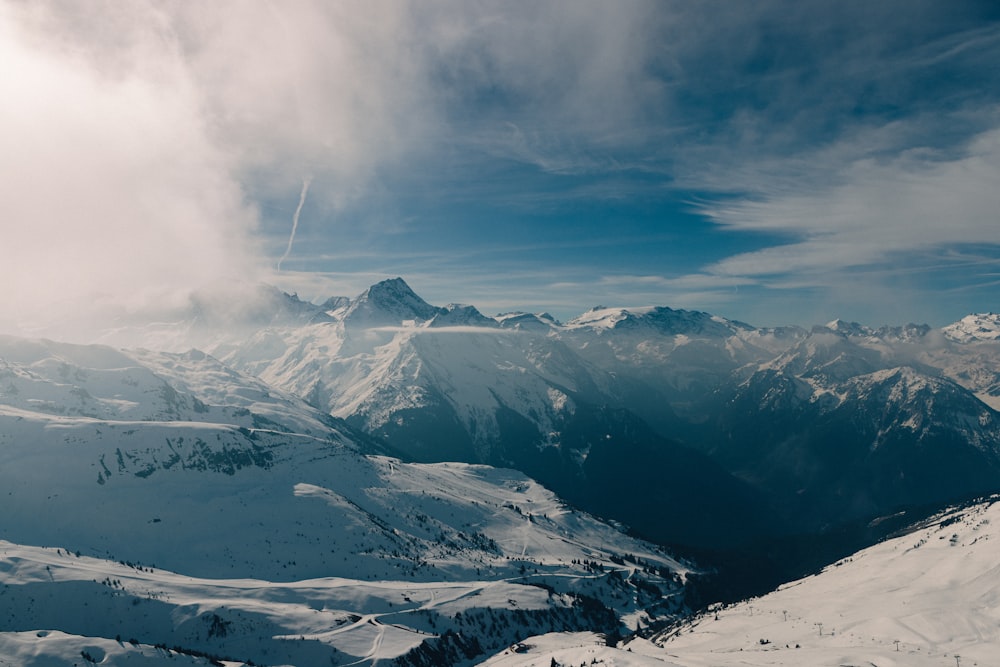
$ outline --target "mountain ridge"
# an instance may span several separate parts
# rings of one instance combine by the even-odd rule
[[[205,298],[191,317],[149,328],[151,346],[129,348],[0,337],[0,480],[10,502],[0,508],[6,552],[60,566],[39,544],[84,550],[114,582],[115,559],[207,578],[262,577],[296,601],[295,617],[317,611],[290,590],[314,577],[343,576],[357,592],[374,579],[393,582],[373,609],[345,601],[344,631],[313,632],[290,617],[272,635],[302,635],[306,644],[224,642],[215,631],[237,620],[224,605],[170,613],[183,620],[145,642],[148,647],[175,633],[190,649],[259,658],[265,648],[305,665],[338,654],[357,664],[393,658],[403,664],[468,663],[526,635],[531,618],[557,630],[654,633],[696,605],[759,594],[884,537],[898,526],[953,502],[1000,490],[1000,339],[992,338],[993,315],[969,316],[950,328],[868,326],[836,320],[820,326],[760,328],[707,313],[662,307],[599,308],[563,324],[543,312],[486,316],[472,305],[433,306],[398,278],[375,284],[356,298],[334,297],[317,306],[271,288],[260,290],[254,307]],[[470,600],[443,613],[433,598],[409,607],[399,636],[380,615],[412,592],[406,582],[421,589],[443,581],[463,588]],[[74,574],[71,585],[45,589],[45,614],[30,617],[54,624],[60,603],[81,613],[80,599],[139,599],[111,585],[92,587]],[[134,657],[148,649],[86,642],[80,626],[65,625],[50,645]],[[37,564],[9,575],[18,601],[31,599],[43,568]],[[9,624],[0,645],[40,647],[46,638]],[[696,554],[698,568],[668,554]],[[216,583],[204,583],[201,595],[216,596]],[[616,523],[614,529],[575,508]]]
[[[162,353],[9,339],[0,339],[0,484],[6,492],[0,511],[0,580],[0,647],[23,641],[29,631],[39,665],[52,657],[43,647],[157,662],[174,655],[233,656],[243,661],[305,664],[391,660],[418,665],[422,655],[461,650],[468,660],[512,641],[533,624],[562,629],[604,628],[607,632],[668,621],[685,611],[684,579],[693,569],[659,548],[572,508],[522,472],[457,463],[415,464],[373,454],[347,424],[225,366],[202,352]],[[109,641],[117,635],[137,637],[135,644]],[[344,607],[327,612],[323,598]],[[179,654],[153,645],[182,646]]]

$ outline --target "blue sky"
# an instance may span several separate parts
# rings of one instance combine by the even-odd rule
[[[915,321],[941,325],[972,312],[997,310],[1000,252],[1000,7],[993,1],[771,2],[573,2],[488,2],[0,4],[0,95],[0,145],[13,186],[0,199],[8,220],[5,247],[22,249],[5,264],[9,321],[38,322],[45,312],[103,305],[134,311],[183,299],[186,290],[264,280],[316,301],[332,294],[355,295],[373,281],[400,275],[431,303],[466,302],[488,311],[547,310],[564,320],[594,305],[663,305],[704,310],[761,325],[820,323],[838,316],[874,325]],[[292,222],[306,180],[309,184],[291,245]]]

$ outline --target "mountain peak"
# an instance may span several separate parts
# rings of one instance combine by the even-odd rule
[[[831,331],[848,336],[869,336],[873,335],[873,331],[869,328],[857,322],[848,322],[838,318],[829,322],[822,327]]]
[[[1000,340],[1000,314],[990,313],[971,314],[952,324],[943,327],[945,336],[957,342],[966,343],[980,341],[995,341]]]
[[[473,306],[462,304],[448,304],[437,313],[430,322],[429,326],[434,327],[465,326],[471,326],[497,328],[499,325],[497,321],[484,315]]]
[[[535,331],[546,332],[558,326],[558,322],[547,313],[538,314],[515,311],[497,315],[495,319],[504,329],[528,330]]]
[[[363,326],[398,325],[406,321],[428,321],[443,310],[429,304],[416,294],[402,278],[397,277],[379,282],[371,286],[349,305],[344,317],[344,323]]]
[[[684,334],[705,337],[728,337],[733,335],[739,330],[749,330],[754,327],[741,322],[730,320],[701,311],[676,310],[663,306],[648,306],[644,307],[618,308],[596,307],[567,323],[568,328],[584,328],[596,330],[619,330],[649,328],[668,335]]]
[[[343,296],[331,296],[322,303],[320,307],[322,308],[324,312],[328,312],[344,308],[350,305],[351,301],[349,297]]]

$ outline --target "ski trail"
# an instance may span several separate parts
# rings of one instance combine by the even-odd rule
[[[385,634],[385,627],[376,620],[372,623],[377,626],[378,631],[375,639],[373,642],[369,657],[372,660],[371,665],[374,667],[379,661],[379,655],[380,655]]]
[[[292,228],[286,249],[284,253],[277,263],[277,270],[281,270],[282,263],[289,255],[293,244],[297,229],[300,215],[311,183],[311,177],[303,178],[303,183],[298,204],[293,216],[293,223]]]

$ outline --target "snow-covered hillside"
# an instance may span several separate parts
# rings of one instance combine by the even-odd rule
[[[113,656],[106,664],[166,657],[166,647],[179,646],[192,655],[230,656],[263,664],[371,663],[379,659],[453,653],[467,660],[540,626],[564,630],[600,627],[613,631],[669,620],[684,610],[683,579],[688,569],[656,548],[569,508],[541,485],[518,472],[464,464],[416,464],[364,453],[350,427],[201,353],[157,353],[6,338],[0,341],[0,486],[6,493],[0,509],[0,620],[0,654],[18,655],[18,664],[53,664],[54,657]]]
[[[739,666],[798,667],[805,665],[837,667],[866,665],[924,667],[993,665],[1000,650],[1000,564],[997,560],[997,544],[1000,539],[1000,503],[996,499],[940,514],[907,533],[863,550],[828,567],[821,573],[785,585],[773,593],[728,606],[718,606],[648,640],[636,639],[607,648],[603,637],[590,634],[554,634],[528,638],[483,663],[495,667],[526,667],[530,665],[585,665],[717,667]]]
[[[850,664],[947,665],[990,665],[1000,653],[1000,566],[997,560],[997,544],[1000,539],[1000,505],[994,500],[939,515],[917,530],[866,549],[825,569],[821,574],[782,586],[777,592],[709,613],[658,639],[668,654],[689,665],[837,665]]]
[[[379,578],[361,580],[330,577],[282,582],[246,578],[222,579],[191,577],[140,563],[86,557],[60,548],[29,547],[0,541],[0,624],[0,664],[35,665],[72,664],[86,651],[102,664],[165,664],[165,658],[209,656],[263,664],[373,664],[380,660],[402,659],[401,664],[418,664],[429,658],[436,664],[470,663],[484,651],[494,650],[542,628],[562,630],[601,626],[614,631],[614,615],[597,600],[616,595],[634,596],[638,590],[625,582],[641,566],[592,563],[591,568],[557,573],[543,567],[504,578],[423,582]]]
[[[485,316],[472,306],[433,307],[397,278],[376,284],[354,299],[335,297],[318,306],[266,287],[249,302],[196,300],[174,323],[125,327],[107,337],[147,335],[144,350],[0,337],[0,520],[5,586],[0,593],[0,654],[16,655],[20,665],[104,655],[104,664],[137,664],[227,656],[269,664],[361,664],[392,658],[404,664],[463,664],[545,629],[558,632],[495,658],[512,662],[538,653],[561,660],[675,660],[650,644],[597,648],[598,633],[653,632],[683,613],[687,592],[761,590],[885,535],[894,513],[1000,491],[1000,369],[1000,342],[991,333],[995,316],[973,316],[940,331],[917,325],[874,328],[838,320],[813,329],[759,328],[706,313],[658,307],[596,309],[563,325],[545,313]],[[720,582],[683,586],[689,566],[607,524],[568,508],[564,500],[667,544],[697,546]],[[155,590],[156,613],[144,620],[131,614]],[[187,653],[167,657],[174,642]]]

